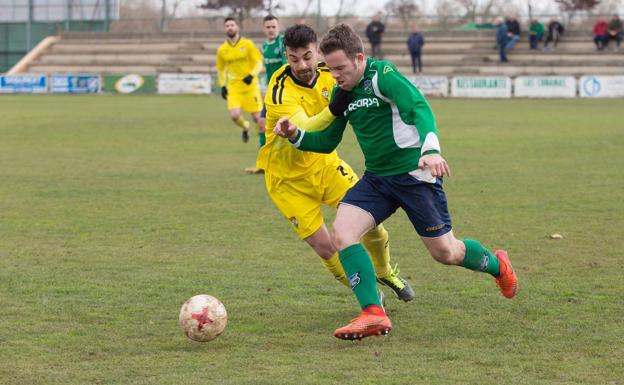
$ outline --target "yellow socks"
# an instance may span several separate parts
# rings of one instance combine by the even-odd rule
[[[245,120],[243,116],[241,115],[235,122],[237,125],[245,130],[249,129],[250,125],[249,121]]]
[[[381,224],[367,233],[362,238],[362,242],[369,253],[374,266],[377,277],[388,277],[391,273],[389,246],[389,236],[382,224]]]
[[[325,267],[334,277],[338,281],[344,285],[350,288],[350,285],[343,268],[338,257],[338,254],[334,254],[329,260],[324,260],[326,259],[321,258],[321,262]]]

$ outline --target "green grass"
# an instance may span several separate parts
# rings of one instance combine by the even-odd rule
[[[491,248],[507,248],[520,278],[520,292],[514,300],[502,299],[491,277],[437,264],[428,256],[403,212],[386,222],[391,237],[393,258],[415,287],[417,299],[407,305],[389,297],[387,307],[395,327],[389,337],[344,343],[330,334],[358,312],[354,297],[327,274],[310,248],[300,241],[266,196],[262,176],[246,176],[241,169],[254,163],[255,145],[240,142],[239,132],[227,118],[223,101],[215,97],[0,96],[0,384],[528,384],[622,384],[624,376],[623,240],[624,214],[623,100],[433,100],[444,152],[454,174],[444,182],[457,236],[478,239]],[[223,336],[205,345],[186,340],[177,324],[178,308],[189,296],[208,292],[223,301],[230,316]],[[338,151],[361,174],[361,154],[350,131]],[[548,239],[553,232],[563,234],[563,240]],[[326,210],[328,223],[333,217],[332,210]]]

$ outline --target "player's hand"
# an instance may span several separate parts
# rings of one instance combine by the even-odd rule
[[[222,88],[221,86],[221,95],[223,99],[227,100],[228,92],[227,87],[223,86]]]
[[[342,116],[347,109],[349,105],[353,99],[353,95],[351,92],[343,90],[342,88],[338,87],[332,98],[332,99],[329,105],[329,109],[331,113],[335,116]]]
[[[423,169],[423,170],[428,168],[430,171],[432,176],[437,177],[441,177],[445,175],[451,176],[450,168],[445,159],[439,154],[432,153],[422,156],[419,160],[419,168]]]
[[[278,120],[276,125],[273,131],[276,135],[292,140],[297,136],[298,129],[287,117],[283,117]]]
[[[246,77],[242,79],[245,84],[249,85],[251,84],[253,80],[253,76],[251,75],[247,75]]]

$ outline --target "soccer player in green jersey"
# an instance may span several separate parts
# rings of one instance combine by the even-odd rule
[[[264,62],[266,77],[266,84],[268,85],[274,72],[287,62],[285,55],[284,37],[280,32],[278,19],[272,15],[266,15],[263,20],[263,29],[266,39],[262,45],[263,62]]]
[[[393,326],[376,297],[374,270],[366,251],[359,242],[363,234],[389,217],[400,207],[405,211],[431,256],[440,263],[461,266],[470,270],[486,272],[494,276],[503,296],[513,299],[517,290],[517,278],[506,252],[500,249],[493,254],[477,240],[458,240],[453,234],[445,193],[442,188],[442,177],[450,174],[450,168],[442,156],[433,112],[422,94],[389,62],[365,57],[361,40],[349,26],[341,24],[330,30],[321,42],[320,48],[338,86],[333,97],[348,94],[353,98],[344,114],[323,131],[307,132],[296,127],[286,118],[280,118],[274,130],[276,134],[286,137],[301,150],[319,152],[330,152],[340,143],[347,121],[351,124],[364,155],[366,170],[364,175],[341,201],[333,226],[331,238],[362,310],[359,316],[345,326],[336,330],[333,335],[342,339],[360,339],[371,335],[388,333]]]

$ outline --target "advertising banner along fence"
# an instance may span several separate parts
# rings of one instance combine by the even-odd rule
[[[144,75],[132,74],[122,75],[116,74],[118,75],[104,75],[104,91],[107,92],[125,94],[135,94],[139,93],[143,94],[148,93],[156,93],[156,84],[155,77],[151,75]]]
[[[593,98],[612,97],[624,97],[624,76],[599,76],[589,75],[587,76],[582,76],[579,81],[579,93],[581,97]]]
[[[460,76],[452,78],[451,89],[451,96],[456,97],[485,98],[510,98],[512,93],[512,83],[510,77],[500,76]]]
[[[99,75],[95,74],[55,74],[51,76],[50,83],[50,93],[78,94],[97,93],[101,91],[101,79]]]
[[[48,88],[47,77],[45,74],[20,74],[18,75],[0,75],[0,93],[11,94],[19,94],[46,93]]]
[[[447,76],[413,76],[411,79],[412,84],[414,84],[424,95],[429,96],[447,97],[449,93],[449,82]]]
[[[520,76],[515,78],[514,83],[514,97],[556,98],[572,98],[576,97],[576,78],[572,76]]]
[[[181,74],[183,73],[169,74],[165,73],[159,75],[157,89],[159,94],[211,94],[211,76],[208,74]]]

